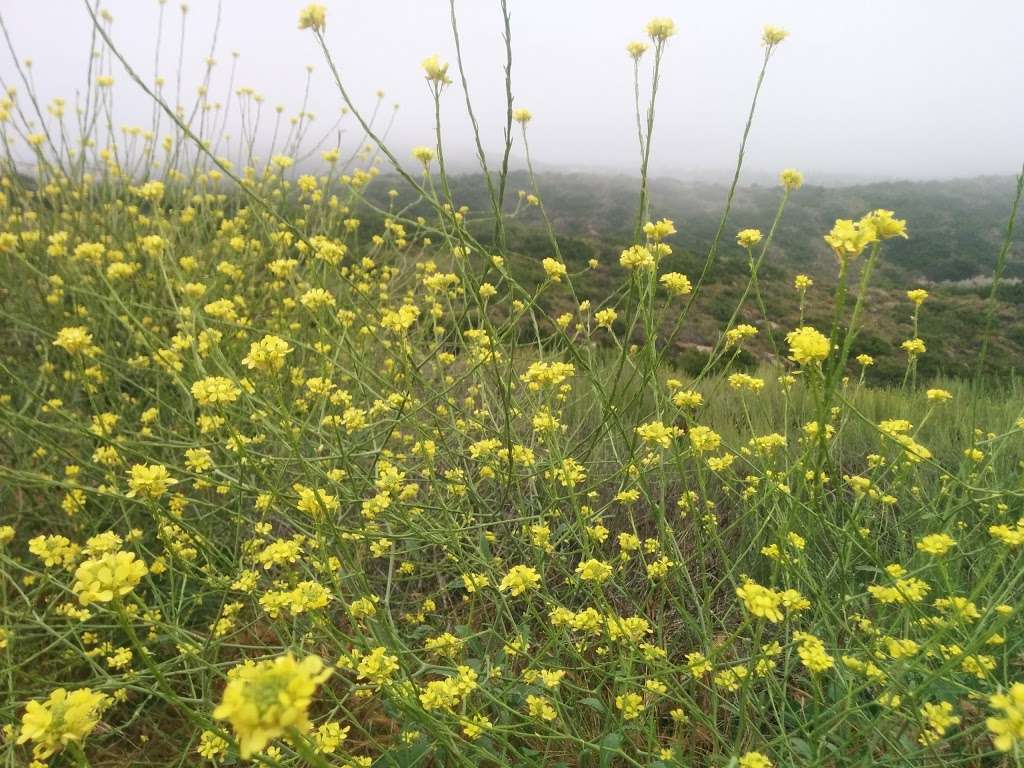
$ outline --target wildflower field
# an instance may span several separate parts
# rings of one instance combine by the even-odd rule
[[[830,322],[779,328],[763,314],[758,272],[801,172],[781,171],[775,220],[731,222],[729,198],[701,273],[671,271],[673,235],[687,224],[658,216],[647,183],[659,77],[676,25],[659,17],[622,58],[635,71],[640,177],[634,241],[609,263],[574,263],[561,255],[528,154],[530,113],[515,102],[509,49],[507,112],[503,156],[479,155],[491,205],[469,211],[452,196],[444,162],[443,120],[424,127],[429,143],[400,158],[388,148],[380,123],[350,100],[322,6],[305,8],[296,31],[321,55],[362,144],[314,151],[320,172],[299,172],[313,135],[303,114],[282,126],[273,154],[261,160],[240,141],[233,158],[216,150],[219,123],[201,88],[196,109],[176,109],[118,53],[113,22],[91,4],[98,52],[82,108],[40,100],[27,75],[0,102],[4,158],[0,194],[0,761],[3,766],[659,766],[1019,766],[1024,748],[1024,641],[1021,636],[1024,529],[1024,394],[1018,381],[926,380],[916,372],[929,338],[893,339],[906,371],[901,384],[876,388],[864,376],[874,360],[854,350],[867,323],[871,275],[915,225],[879,208],[819,234],[836,259]],[[742,249],[750,261],[745,290],[697,376],[676,366],[672,341],[701,306],[708,271],[723,248]],[[115,77],[149,93],[161,130],[120,132],[109,118]],[[431,55],[419,74],[437,102],[471,105],[472,73]],[[508,247],[505,225],[525,211],[539,212],[552,249],[538,266]],[[735,176],[772,57],[785,54],[784,30],[765,27],[761,66]],[[373,202],[368,187],[401,184],[431,215]],[[1024,175],[1008,208],[991,299],[1008,257]],[[526,151],[532,188],[509,188],[511,146]],[[747,343],[768,336],[775,353],[757,367],[735,365]],[[581,274],[603,271],[616,287],[603,296],[576,293]],[[928,291],[906,285],[905,311],[915,319],[928,311]],[[801,308],[812,278],[792,274],[792,302]],[[28,155],[34,172],[18,172],[13,158]],[[982,371],[989,335],[975,352]]]

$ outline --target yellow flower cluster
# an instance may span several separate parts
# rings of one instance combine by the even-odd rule
[[[21,730],[16,743],[34,742],[33,755],[38,760],[45,760],[69,745],[81,743],[96,727],[105,709],[111,702],[108,696],[87,687],[69,692],[63,688],[57,688],[42,702],[32,701],[27,704],[21,722]]]
[[[812,327],[804,326],[788,333],[786,339],[790,347],[790,358],[799,364],[806,366],[825,361],[830,351],[830,343],[828,338]]]
[[[762,618],[774,623],[782,621],[784,617],[784,611],[801,611],[810,607],[810,603],[796,590],[788,589],[780,592],[761,585],[752,580],[748,580],[741,587],[736,588],[736,594],[743,603],[745,608],[755,617]]]
[[[133,591],[148,571],[146,565],[131,552],[117,551],[106,553],[97,558],[85,560],[76,570],[73,589],[83,607],[95,602],[108,602],[126,595]]]
[[[317,687],[331,675],[331,669],[325,667],[318,656],[307,656],[299,660],[289,653],[279,657],[254,663],[248,662],[229,671],[228,678],[220,703],[213,711],[214,718],[229,721],[237,740],[240,756],[245,759],[262,750],[273,740],[291,731],[304,734],[311,726],[308,711]]]
[[[282,339],[273,335],[266,335],[261,340],[252,343],[248,355],[241,361],[246,367],[264,372],[277,372],[283,367],[286,356],[294,350]]]
[[[191,388],[192,395],[201,406],[209,406],[225,405],[235,402],[242,392],[229,378],[213,376],[194,382]]]

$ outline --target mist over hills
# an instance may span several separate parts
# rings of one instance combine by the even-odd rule
[[[988,277],[992,272],[1008,218],[1015,182],[1009,175],[938,181],[897,181],[839,186],[808,184],[792,193],[774,239],[771,260],[807,271],[834,271],[834,259],[821,238],[838,218],[857,218],[873,208],[888,208],[907,220],[910,238],[893,246],[884,266],[892,277],[920,282],[962,281]],[[635,222],[638,182],[629,176],[579,172],[538,175],[538,185],[548,214],[559,235],[628,241]],[[725,183],[657,178],[651,181],[652,216],[672,218],[679,232],[674,241],[687,250],[706,251],[716,231],[729,189]],[[725,231],[727,249],[735,230],[747,227],[769,228],[782,192],[777,184],[754,184],[738,187]],[[451,181],[456,202],[483,214],[489,207],[482,175],[458,175]],[[1017,231],[1007,268],[1006,277],[1024,277],[1024,231]],[[511,175],[510,190],[530,189],[527,175],[516,172]],[[525,226],[541,224],[540,215],[528,209],[519,221]]]

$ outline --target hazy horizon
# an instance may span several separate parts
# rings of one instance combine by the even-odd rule
[[[670,15],[680,28],[666,50],[651,163],[652,177],[716,181],[731,172],[762,55],[759,39],[764,22],[790,31],[770,63],[748,147],[743,183],[761,183],[784,167],[801,168],[811,183],[855,183],[1015,174],[1024,155],[1024,109],[1016,79],[1024,68],[1024,50],[1014,40],[1024,21],[1024,5],[1001,0],[970,8],[951,2],[864,3],[859,12],[837,25],[834,10],[792,0],[693,7],[674,1],[543,3],[533,0],[510,0],[515,104],[534,113],[529,128],[531,152],[538,170],[636,174],[638,162],[630,61],[623,46],[642,35],[651,16]],[[450,62],[454,83],[442,97],[445,150],[453,171],[466,172],[476,167],[445,0],[395,0],[391,2],[328,2],[327,42],[358,107],[369,112],[382,88],[384,123],[393,103],[399,104],[389,138],[404,163],[412,146],[433,143],[432,104],[418,63],[433,52]],[[227,102],[233,50],[240,52],[233,89],[248,86],[265,96],[261,147],[268,150],[274,106],[282,104],[288,117],[302,109],[307,63],[313,66],[307,110],[317,115],[307,149],[339,118],[341,102],[312,34],[297,29],[296,18],[305,2],[224,0],[209,101]],[[31,74],[41,102],[65,97],[70,114],[84,85],[92,29],[84,4],[62,0],[15,3],[1,13],[20,60],[32,59]],[[498,3],[456,2],[470,91],[492,165],[500,145],[504,114],[503,43]],[[114,17],[112,38],[143,78],[152,78],[157,54],[167,100],[174,102],[182,16],[178,2],[167,3],[160,53],[155,47],[159,3],[111,0],[102,4]],[[182,50],[181,102],[191,106],[203,77],[219,4],[213,0],[200,0],[189,5]],[[115,62],[115,124],[149,128],[151,109],[148,99]],[[348,116],[340,140],[346,154],[355,150],[361,136]],[[3,85],[22,87],[8,54],[4,54]],[[523,152],[517,136],[512,156],[518,166]],[[62,24],[40,23],[40,19],[58,14]],[[227,128],[237,136],[237,118]]]

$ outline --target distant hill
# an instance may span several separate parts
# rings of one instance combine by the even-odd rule
[[[1004,231],[1015,184],[1012,176],[920,182],[889,182],[839,187],[823,187],[809,184],[792,194],[773,246],[782,262],[809,271],[830,270],[834,260],[821,238],[837,218],[856,218],[872,208],[888,208],[907,220],[911,238],[895,247],[885,267],[894,278],[919,282],[956,281],[991,275]],[[626,176],[574,173],[540,175],[538,182],[548,212],[559,234],[628,240],[635,220],[638,180]],[[655,178],[650,185],[654,216],[672,218],[679,231],[676,242],[691,251],[706,251],[717,227],[728,189],[725,185]],[[726,235],[748,226],[768,230],[781,194],[779,187],[754,185],[737,189]],[[489,208],[485,188],[480,175],[457,176],[452,184],[457,201],[481,213]],[[1019,227],[1006,275],[1024,279],[1024,227]],[[529,188],[525,173],[514,173],[509,187],[514,191]],[[539,216],[524,218],[539,225]]]
[[[859,338],[857,349],[879,358],[874,377],[891,380],[900,377],[904,361],[897,345],[911,333],[909,304],[903,293],[910,288],[926,286],[932,294],[922,313],[920,332],[930,347],[918,370],[926,374],[970,375],[982,337],[990,280],[1010,212],[1015,182],[1012,177],[983,177],[935,182],[887,182],[838,187],[806,185],[791,196],[760,275],[768,319],[748,300],[741,320],[782,332],[799,322],[792,279],[798,271],[812,275],[816,283],[808,295],[807,321],[822,324],[828,322],[838,263],[822,239],[837,218],[857,218],[873,208],[887,208],[908,221],[909,240],[887,241],[867,305],[872,321]],[[592,257],[603,265],[574,281],[581,297],[600,299],[624,278],[617,263],[619,251],[631,242],[636,213],[637,180],[631,177],[586,173],[546,173],[537,178],[544,205],[556,231],[562,255],[574,271],[583,269]],[[677,342],[681,358],[694,366],[702,365],[698,351],[714,341],[744,288],[749,274],[745,254],[734,242],[735,233],[746,226],[769,230],[782,192],[778,186],[752,185],[738,188],[716,261],[695,313]],[[672,218],[679,233],[671,239],[675,252],[664,268],[698,275],[720,219],[728,189],[725,185],[657,178],[651,182],[652,218]],[[988,372],[1000,375],[1024,369],[1024,220],[1013,239],[997,312],[997,332],[989,357]],[[552,250],[538,209],[525,206],[509,226],[510,247],[522,256],[520,270],[538,272],[537,263]],[[470,206],[471,215],[487,216],[490,206],[482,175],[457,175],[451,182],[456,204]],[[399,189],[399,204],[414,203],[399,181],[384,177],[370,189],[383,202],[388,189]],[[530,189],[527,175],[517,172],[510,177],[508,208],[515,207],[517,191]],[[766,356],[770,350],[767,332],[753,348],[755,356]],[[491,229],[481,221],[477,235],[486,243]],[[555,292],[549,301],[569,303]]]

